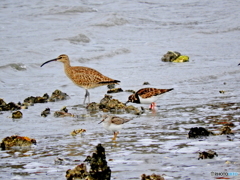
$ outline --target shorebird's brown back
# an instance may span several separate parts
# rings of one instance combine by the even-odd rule
[[[170,91],[174,89],[173,88],[169,89],[165,89],[149,88],[145,88],[141,89],[135,93],[137,94],[143,98],[148,98],[152,96],[156,96]]]
[[[66,75],[77,85],[86,89],[94,88],[97,87],[110,84],[118,84],[120,81],[112,79],[91,68],[79,66],[75,66],[65,69]]]

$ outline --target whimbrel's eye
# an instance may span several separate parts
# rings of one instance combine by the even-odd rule
[[[58,59],[62,59],[61,55]]]

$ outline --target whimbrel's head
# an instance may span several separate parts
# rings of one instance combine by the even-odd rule
[[[67,55],[63,54],[61,56],[60,54],[57,58],[44,62],[41,66],[41,67],[50,62],[55,61],[59,61],[65,63],[69,63],[69,59]]]

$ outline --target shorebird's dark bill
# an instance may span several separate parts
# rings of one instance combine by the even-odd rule
[[[40,67],[41,67],[48,63],[53,61],[57,61],[57,58],[50,60],[43,63]]]
[[[98,123],[98,124],[102,123],[104,120],[103,120]]]

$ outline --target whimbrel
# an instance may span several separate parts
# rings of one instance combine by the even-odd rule
[[[127,103],[129,102],[143,104],[151,104],[151,103],[156,101],[162,94],[170,91],[174,89],[173,88],[169,89],[165,89],[149,88],[144,88],[137,91],[137,92],[129,96],[128,99]]]
[[[70,63],[69,58],[67,55],[63,54],[61,56],[60,54],[57,58],[47,61],[41,65],[41,67],[50,62],[55,61],[59,61],[63,63],[64,65],[64,69],[66,74],[73,82],[75,84],[86,90],[85,98],[84,99],[83,103],[84,105],[87,97],[88,97],[88,101],[90,104],[90,94],[88,90],[89,89],[94,88],[105,85],[114,84],[119,84],[117,83],[121,81],[115,80],[105,76],[99,72],[94,69],[86,67],[80,66],[71,66]]]

